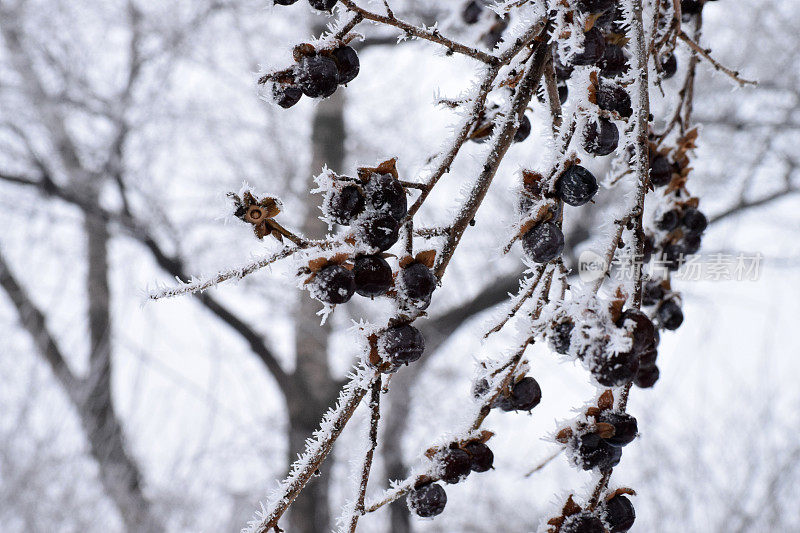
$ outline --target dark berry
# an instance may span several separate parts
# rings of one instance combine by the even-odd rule
[[[560,81],[564,81],[568,80],[571,76],[574,70],[574,65],[567,65],[562,62],[561,61],[557,53],[554,52],[554,59],[553,64],[557,80]]]
[[[592,173],[585,168],[577,164],[569,167],[558,179],[556,183],[556,191],[559,197],[567,204],[573,206],[580,206],[585,204],[591,200],[598,190],[598,185],[596,179]]]
[[[594,377],[602,386],[609,387],[616,387],[621,386],[634,379],[639,365],[638,354],[631,352],[625,352],[623,353],[607,354],[596,361],[591,370]]]
[[[304,94],[312,98],[321,97],[328,97],[334,93],[338,85],[338,71],[335,62],[329,58],[317,55],[303,58],[298,65],[296,79]]]
[[[651,258],[655,248],[655,246],[652,235],[645,235],[643,246],[642,262],[646,263],[649,262]]]
[[[408,364],[417,361],[423,355],[425,344],[423,336],[418,329],[409,324],[401,324],[387,329],[381,336],[378,342],[378,346],[379,354],[385,359],[389,361],[396,367],[404,364]]]
[[[410,510],[418,516],[425,518],[436,516],[442,513],[447,502],[447,496],[443,487],[436,483],[429,483],[416,488],[410,492],[407,498],[407,504]]]
[[[673,77],[677,72],[677,59],[674,54],[670,54],[670,55],[663,59],[661,64],[663,77],[665,79],[669,79]]]
[[[579,0],[577,6],[579,11],[587,13],[602,13],[614,7],[616,0]]]
[[[673,167],[667,157],[659,154],[650,159],[650,180],[653,185],[657,187],[666,185],[672,180]]]
[[[625,413],[619,413],[604,411],[598,418],[599,422],[610,424],[614,426],[615,432],[613,437],[605,439],[608,444],[620,447],[625,446],[634,440],[638,432],[638,427],[636,418],[629,414]]]
[[[628,61],[624,49],[616,44],[606,44],[603,55],[598,64],[601,69],[600,74],[606,78],[611,78],[623,74],[628,71],[629,67]]]
[[[390,174],[373,174],[364,187],[368,203],[376,210],[388,210],[392,217],[399,221],[406,215],[407,209],[407,198],[404,190],[399,181]]]
[[[472,471],[479,472],[486,472],[492,468],[494,456],[492,451],[486,444],[478,442],[473,442],[466,445],[465,448],[470,457],[470,466]]]
[[[565,103],[568,97],[568,88],[566,84],[560,81],[557,85],[559,100],[561,104]]]
[[[679,305],[673,300],[666,300],[659,305],[656,312],[656,316],[660,325],[666,329],[671,330],[675,330],[680,327],[683,321],[683,314]]]
[[[586,512],[582,512],[568,517],[564,522],[559,530],[560,533],[605,533],[605,528],[601,519]]]
[[[620,318],[617,322],[617,327],[624,327],[626,321],[630,320],[634,322],[632,350],[637,354],[649,349],[655,345],[655,341],[656,329],[651,320],[641,311],[634,309],[627,309],[622,314]]]
[[[471,460],[470,456],[466,451],[459,448],[455,448],[447,451],[440,459],[439,465],[441,472],[441,479],[448,484],[453,484],[457,483],[466,477],[471,472]]]
[[[616,150],[619,140],[619,132],[617,126],[610,121],[604,118],[599,118],[599,122],[590,121],[587,125],[584,131],[583,144],[584,149],[589,153],[598,156],[604,156],[610,154]]]
[[[376,255],[370,256],[360,256],[356,258],[353,270],[356,292],[361,295],[367,297],[372,297],[381,295],[387,292],[393,283],[392,269],[387,261],[381,257]]]
[[[504,411],[529,411],[539,404],[542,396],[541,389],[537,381],[531,377],[525,377],[512,386],[510,395],[499,398],[497,406]]]
[[[275,84],[273,87],[273,98],[278,105],[283,108],[290,108],[299,102],[303,94],[302,89],[294,85],[282,84]]]
[[[612,446],[598,435],[594,433],[586,433],[575,438],[573,445],[577,453],[578,458],[578,462],[582,469],[587,470],[598,468],[602,471],[606,471],[611,469],[619,463],[621,456],[621,448]]]
[[[314,8],[318,10],[325,11],[331,11],[337,2],[337,0],[309,0],[309,4]]]
[[[338,83],[342,85],[346,84],[353,80],[358,75],[360,68],[360,62],[356,52],[351,46],[341,46],[331,52],[331,56],[336,64],[338,73]]]
[[[549,338],[552,348],[558,353],[564,355],[568,354],[571,342],[571,333],[574,328],[574,324],[571,320],[567,319],[555,325],[553,329],[553,335]]]
[[[675,229],[679,224],[681,220],[680,214],[677,210],[673,209],[672,210],[665,212],[656,224],[659,229],[665,231],[671,231]]]
[[[695,254],[700,249],[701,243],[701,235],[696,233],[687,233],[683,238],[681,242],[686,254],[689,255]]]
[[[664,266],[665,266],[671,271],[679,270],[685,260],[685,249],[679,244],[668,244],[663,249],[661,258]]]
[[[646,283],[643,290],[642,300],[642,304],[648,306],[658,304],[663,298],[665,293],[663,288],[660,283],[661,282],[651,280]]]
[[[416,300],[425,300],[429,298],[436,287],[437,283],[437,279],[429,267],[421,263],[414,262],[402,269],[402,287],[405,294],[409,299]]]
[[[606,45],[605,39],[601,31],[594,27],[584,33],[584,44],[582,52],[575,55],[572,60],[573,65],[593,65],[599,61],[603,56]]]
[[[616,111],[622,117],[627,118],[632,115],[632,107],[630,95],[623,87],[611,84],[601,84],[596,93],[596,103],[601,109],[609,111]]]
[[[343,225],[349,225],[355,217],[363,211],[365,204],[365,200],[359,188],[354,185],[349,185],[337,191],[332,191],[326,199],[325,212],[335,223]]]
[[[658,367],[654,365],[647,367],[641,367],[634,381],[635,385],[641,388],[652,388],[659,378],[660,374]]]
[[[478,22],[484,10],[483,6],[476,0],[472,0],[466,4],[462,12],[462,19],[465,23],[470,25],[474,24]]]
[[[277,5],[291,5],[297,2],[299,0],[274,0],[274,4]]]
[[[707,228],[708,221],[705,215],[695,208],[687,208],[684,212],[682,223],[689,233],[700,234]]]
[[[518,128],[513,139],[513,142],[522,142],[527,139],[531,132],[532,126],[529,118],[525,115],[523,115]]]
[[[604,505],[604,514],[605,520],[610,529],[610,533],[622,533],[627,531],[633,526],[635,519],[635,512],[634,507],[630,499],[625,496],[620,494],[607,501]]]
[[[681,11],[683,15],[696,15],[701,13],[703,5],[703,2],[700,0],[681,0]]]
[[[310,287],[310,291],[313,297],[323,302],[330,304],[341,304],[349,301],[355,291],[355,283],[353,273],[345,267],[338,265],[330,265],[317,272]]]
[[[649,349],[639,354],[639,362],[640,368],[654,366],[656,363],[658,354],[656,346]],[[638,377],[638,371],[637,374]]]
[[[374,213],[358,219],[355,226],[359,237],[362,243],[371,248],[375,248],[381,251],[385,251],[397,242],[399,235],[399,223],[390,213]]]
[[[563,250],[565,243],[564,235],[561,230],[554,222],[549,221],[538,224],[526,232],[521,238],[523,250],[528,257],[533,261],[539,263],[546,263],[558,257]]]

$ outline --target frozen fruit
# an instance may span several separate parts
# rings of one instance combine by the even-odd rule
[[[564,64],[560,59],[557,53],[554,50],[554,59],[553,64],[557,80],[562,81],[568,80],[571,76],[574,70],[574,66],[572,65]]]
[[[628,413],[604,411],[598,418],[599,422],[610,424],[614,426],[615,432],[613,436],[605,439],[608,444],[621,447],[625,446],[634,440],[638,432],[637,419]]]
[[[360,62],[356,52],[351,46],[342,46],[331,51],[331,56],[337,66],[338,76],[338,83],[342,85],[350,82],[358,75],[360,68]]]
[[[685,260],[685,251],[682,245],[678,244],[667,244],[663,249],[661,258],[663,265],[667,267],[671,271],[675,271],[681,268]]]
[[[337,0],[309,0],[309,4],[314,8],[318,10],[325,11],[331,11],[337,2]]]
[[[509,396],[502,396],[498,399],[497,406],[504,411],[529,411],[539,404],[542,396],[541,389],[537,381],[531,377],[525,377],[513,385]]]
[[[681,220],[680,214],[677,210],[673,209],[664,213],[660,219],[656,222],[656,226],[661,230],[666,231],[671,231],[675,229],[679,224]]]
[[[532,261],[539,263],[546,263],[558,257],[563,250],[565,242],[564,236],[560,228],[553,221],[549,221],[538,224],[526,232],[521,239],[524,252]]]
[[[472,471],[477,472],[486,472],[492,468],[494,456],[492,451],[486,444],[479,442],[473,442],[468,444],[464,447],[465,451],[470,455],[470,466]]]
[[[275,102],[282,108],[290,108],[299,102],[303,94],[302,89],[296,86],[287,84],[275,84],[273,87],[273,97]]]
[[[651,280],[646,283],[643,290],[642,300],[642,304],[647,306],[654,305],[661,301],[665,295],[664,290],[659,281]]]
[[[429,483],[420,486],[411,491],[407,497],[407,504],[410,510],[418,516],[426,518],[436,516],[442,513],[447,502],[447,496],[443,487],[436,483]]]
[[[606,471],[611,469],[619,463],[622,452],[621,448],[612,446],[598,435],[594,433],[585,433],[574,438],[572,444],[575,451],[578,465],[585,470],[591,470],[598,467],[601,471]]]
[[[584,33],[584,39],[583,50],[579,53],[573,56],[572,61],[573,65],[593,65],[599,61],[603,56],[605,50],[606,44],[605,38],[600,30],[594,27]]]
[[[624,327],[627,320],[634,322],[632,350],[637,354],[649,349],[655,345],[655,338],[656,330],[651,320],[641,311],[634,309],[626,309],[622,314],[617,322],[617,327]]]
[[[334,93],[338,85],[338,71],[335,63],[332,59],[317,55],[316,56],[304,57],[297,66],[296,81],[306,95],[313,98],[330,96]]]
[[[681,244],[683,247],[686,254],[689,255],[695,254],[699,249],[701,245],[701,234],[695,233],[688,233],[682,238]]]
[[[649,262],[655,249],[654,239],[652,235],[646,234],[644,239],[643,246],[642,261],[645,263]]]
[[[388,328],[380,337],[378,343],[379,354],[395,366],[406,364],[417,361],[423,355],[425,344],[423,336],[418,329],[408,323]]]
[[[605,83],[600,85],[596,93],[596,103],[601,109],[609,111],[614,111],[624,118],[629,118],[632,114],[632,107],[630,95],[623,87],[613,84]]]
[[[671,330],[676,330],[683,323],[683,314],[679,305],[673,300],[666,300],[659,305],[656,312],[656,316],[660,325],[666,329]]]
[[[602,13],[614,7],[616,0],[579,0],[577,4],[578,10],[587,13]]]
[[[313,297],[323,302],[331,304],[339,304],[347,302],[352,296],[355,291],[355,283],[353,273],[346,268],[340,265],[330,265],[317,272],[311,284],[310,291]]]
[[[274,0],[274,4],[277,5],[291,5],[297,2],[299,0]]]
[[[521,142],[528,138],[531,132],[531,123],[529,118],[525,115],[523,115],[520,121],[519,126],[517,130],[513,139],[513,142]]]
[[[664,79],[668,79],[673,77],[677,72],[677,57],[673,54],[671,54],[662,60],[661,66]]]
[[[602,57],[598,63],[599,64],[601,77],[610,78],[621,75],[628,71],[629,67],[627,57],[623,48],[619,45],[607,43],[605,47]]]
[[[659,378],[660,374],[658,367],[654,365],[653,366],[643,367],[640,368],[634,381],[635,385],[641,388],[652,388]]]
[[[571,342],[571,334],[574,327],[572,320],[566,319],[556,324],[553,329],[553,333],[549,338],[551,345],[556,352],[563,355],[567,354],[569,350]]]
[[[588,122],[584,130],[583,143],[584,149],[589,153],[598,156],[604,156],[610,154],[616,150],[619,140],[619,132],[617,126],[610,121],[604,118],[599,118],[598,122],[594,121]]]
[[[639,364],[638,355],[631,352],[625,352],[623,353],[617,353],[607,354],[596,361],[591,368],[592,374],[599,384],[606,387],[616,387],[621,386],[630,381],[635,377]]]
[[[657,360],[658,353],[656,347],[653,347],[639,354],[639,363],[640,367],[649,367],[655,365]],[[638,376],[638,370],[637,373]]]
[[[393,283],[392,269],[387,261],[381,257],[376,255],[360,256],[356,258],[353,270],[356,292],[361,295],[367,297],[372,297],[381,295],[387,292]]]
[[[395,177],[390,174],[372,174],[364,188],[368,203],[376,210],[388,210],[392,217],[399,221],[406,215],[407,209],[407,200],[405,191],[399,181]]]
[[[563,104],[565,103],[568,97],[568,88],[566,84],[562,82],[558,82],[557,85],[558,94],[560,103]]]
[[[695,208],[687,208],[684,212],[682,224],[687,230],[688,232],[698,234],[702,233],[707,227],[708,221],[705,215]]]
[[[628,531],[633,525],[635,521],[635,512],[634,507],[629,498],[624,495],[620,494],[613,497],[606,502],[603,507],[605,521],[609,528],[611,533],[622,533]]]
[[[482,5],[477,0],[472,0],[466,4],[462,12],[462,20],[467,24],[474,24],[479,21],[484,9]]]
[[[354,185],[349,185],[339,190],[334,190],[328,195],[324,209],[326,213],[335,223],[343,225],[349,225],[355,217],[363,211],[365,204],[365,200],[359,188]]]
[[[404,294],[410,299],[415,300],[424,300],[430,297],[437,285],[437,279],[430,268],[423,264],[418,262],[414,262],[402,269],[402,286]]]
[[[585,168],[577,164],[569,167],[558,179],[556,183],[556,191],[559,197],[566,203],[572,206],[580,206],[585,204],[591,200],[598,190],[598,185],[596,179],[592,173]]]
[[[470,456],[466,451],[459,448],[447,450],[439,461],[439,466],[441,473],[441,479],[448,484],[453,484],[457,483],[466,477],[471,472],[471,460]]]
[[[681,11],[683,15],[697,15],[702,11],[703,3],[701,0],[681,0]]]
[[[567,517],[559,530],[560,533],[605,533],[605,528],[601,519],[587,512],[583,512]]]
[[[399,223],[391,214],[378,212],[379,213],[372,213],[357,220],[355,226],[359,240],[368,247],[382,251],[386,250],[396,243],[399,237]]]
[[[650,180],[653,185],[657,187],[666,185],[672,180],[673,167],[668,158],[659,154],[651,158],[650,165]]]

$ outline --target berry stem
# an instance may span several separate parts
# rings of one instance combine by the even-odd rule
[[[365,513],[364,506],[365,495],[372,465],[374,453],[377,446],[378,430],[380,418],[380,399],[382,387],[382,381],[380,377],[372,383],[371,395],[369,405],[371,411],[369,433],[369,448],[365,456],[362,468],[357,500],[348,527],[349,533],[355,533],[359,517]]]
[[[725,74],[738,83],[739,85],[743,87],[747,85],[758,85],[757,81],[747,79],[740,77],[739,73],[721,64],[710,55],[710,50],[704,49],[687,35],[683,30],[678,32],[678,38],[688,45],[692,50],[710,63],[714,69]]]

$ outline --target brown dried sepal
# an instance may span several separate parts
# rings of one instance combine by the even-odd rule
[[[572,437],[574,432],[573,432],[572,428],[567,427],[559,430],[555,437],[555,440],[560,443],[565,444],[569,442]]]
[[[612,322],[616,323],[622,315],[622,310],[626,300],[627,300],[627,295],[622,291],[621,287],[618,287],[613,300],[612,298],[609,308],[609,312],[611,316]]]
[[[591,103],[597,105],[597,93],[599,86],[598,71],[593,71],[590,75],[590,85],[588,89],[588,98]]]
[[[295,62],[299,62],[305,57],[313,56],[317,54],[317,51],[314,46],[308,43],[302,43],[296,46],[295,46],[292,52],[293,58]]]
[[[595,418],[599,416],[602,412],[603,411],[599,408],[594,406],[589,406],[591,407],[588,407],[585,413],[587,417],[590,417]]]
[[[625,487],[621,487],[607,494],[604,499],[607,501],[617,496],[622,495],[626,495],[635,496],[636,492],[633,489]]]
[[[602,393],[598,399],[597,404],[598,408],[602,410],[609,410],[613,409],[614,403],[614,398],[613,393],[611,389],[608,389]]]
[[[522,173],[523,191],[535,199],[539,199],[543,197],[543,192],[542,185],[544,182],[544,176],[537,172],[525,169],[523,169]]]
[[[615,428],[612,424],[599,422],[594,425],[594,432],[603,439],[607,439],[612,438],[615,434]]]
[[[555,527],[554,532],[559,531],[567,517],[580,513],[582,509],[582,507],[576,503],[571,495],[569,495],[563,507],[561,516],[550,519],[547,523]]]
[[[275,198],[267,197],[260,199],[256,197],[249,191],[245,191],[241,197],[234,193],[229,193],[228,196],[233,200],[235,208],[234,215],[243,221],[253,225],[255,235],[261,240],[267,235],[271,235],[281,242],[283,241],[283,228],[278,224],[271,220],[280,213],[282,208],[280,201]]]
[[[684,202],[684,206],[687,207],[695,208],[695,209],[699,207],[699,198],[695,197],[691,197],[693,198],[690,198]]]
[[[395,179],[399,180],[399,175],[396,166],[397,158],[393,158],[379,164],[377,167],[362,167],[357,169],[358,174],[360,179],[364,182],[368,181],[371,175],[376,174],[391,174]]]
[[[433,268],[436,256],[436,250],[425,250],[417,253],[415,257],[416,262],[420,263],[424,265],[429,268]]]
[[[603,13],[593,13],[588,15],[585,22],[584,27],[584,32],[587,32],[593,28],[597,20],[601,17]]]
[[[605,39],[607,43],[619,46],[624,48],[628,44],[629,40],[625,34],[611,33],[605,35]]]

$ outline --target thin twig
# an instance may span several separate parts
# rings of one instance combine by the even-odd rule
[[[348,529],[350,533],[355,533],[359,517],[364,514],[364,502],[375,450],[377,446],[378,428],[380,417],[380,399],[382,388],[381,379],[379,378],[373,383],[369,407],[371,411],[369,435],[369,448],[365,456],[363,465],[361,475],[357,499]]]
[[[753,85],[758,85],[757,81],[741,78],[738,71],[735,71],[721,64],[710,55],[710,50],[704,49],[687,35],[682,29],[678,34],[678,37],[683,41],[694,51],[709,62],[716,70],[722,72],[738,83],[740,86]]]

